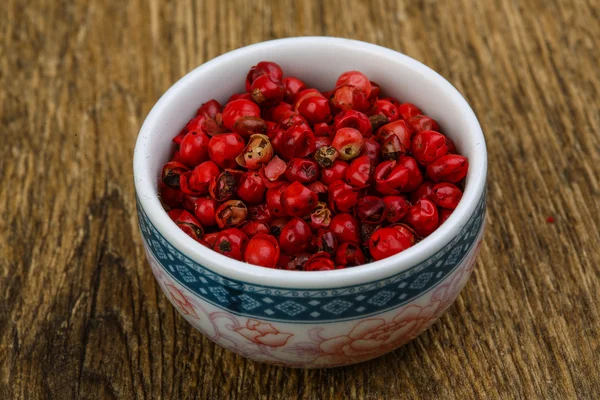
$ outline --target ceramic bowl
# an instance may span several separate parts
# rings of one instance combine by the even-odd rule
[[[209,338],[223,347],[250,359],[294,367],[335,367],[364,361],[392,351],[420,334],[442,315],[458,296],[474,267],[484,228],[487,157],[484,138],[476,116],[461,94],[444,78],[426,66],[396,51],[359,41],[327,37],[301,37],[269,41],[238,49],[206,62],[182,78],[163,95],[148,115],[140,131],[134,154],[134,168],[139,224],[149,263],[162,291],[187,321]],[[339,74],[348,70],[360,70],[384,88],[386,93],[415,104],[440,123],[444,131],[454,142],[459,152],[469,158],[470,164],[463,198],[451,217],[425,240],[395,256],[359,267],[331,271],[307,272],[276,270],[254,266],[231,259],[202,246],[189,237],[172,222],[162,207],[157,194],[157,184],[162,165],[167,161],[173,149],[171,140],[194,114],[199,105],[213,97],[223,103],[231,94],[243,91],[245,76],[250,67],[263,60],[279,62],[286,75],[298,76],[312,86],[325,90],[331,88]]]

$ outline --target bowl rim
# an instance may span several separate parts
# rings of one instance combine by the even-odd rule
[[[482,129],[472,109],[457,89],[448,81],[432,69],[407,55],[378,45],[350,39],[318,36],[303,36],[266,41],[239,48],[223,54],[196,67],[180,79],[163,94],[148,114],[139,132],[134,151],[133,167],[135,191],[139,203],[147,217],[164,238],[187,257],[215,273],[234,280],[258,285],[285,288],[316,289],[345,287],[375,281],[399,274],[424,261],[442,249],[459,233],[474,212],[480,199],[484,194],[487,172],[487,152]],[[201,78],[205,70],[226,63],[234,63],[239,57],[243,57],[259,49],[275,49],[280,46],[314,46],[316,42],[325,46],[329,45],[367,53],[376,53],[415,70],[448,94],[454,105],[458,107],[466,120],[472,140],[477,141],[475,155],[469,158],[469,180],[460,203],[445,223],[429,236],[414,246],[393,256],[355,268],[313,272],[278,270],[253,265],[227,257],[203,246],[188,236],[173,223],[160,203],[157,192],[153,187],[158,177],[150,175],[149,156],[146,150],[162,111],[188,83]]]

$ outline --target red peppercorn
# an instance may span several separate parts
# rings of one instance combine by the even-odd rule
[[[285,270],[296,271],[304,271],[304,267],[311,256],[311,254],[305,253],[295,255],[291,256],[286,254],[281,254],[278,265],[281,269]]]
[[[360,154],[362,156],[368,156],[371,162],[371,164],[374,168],[380,161],[380,156],[381,146],[375,140],[371,139],[365,139],[363,148]]]
[[[338,248],[335,255],[335,264],[343,266],[354,266],[361,265],[365,263],[365,257],[363,252],[357,243],[351,242],[347,242],[341,244]]]
[[[276,135],[278,130],[279,130],[279,124],[273,121],[269,120],[268,120],[265,122],[267,127],[267,136],[268,136],[270,140]],[[280,103],[283,104],[285,103]]]
[[[252,220],[247,220],[238,227],[240,229],[250,238],[258,234],[268,234],[270,231],[270,227],[266,223],[258,221]]]
[[[192,172],[185,173],[180,176],[180,185],[185,194],[192,195],[200,195],[208,193],[208,187],[212,179],[215,179],[220,173],[218,166],[212,161],[205,161],[194,168]]]
[[[219,232],[214,232],[212,233],[207,233],[204,235],[202,240],[206,243],[207,247],[211,248],[212,249],[213,248],[216,241],[216,239],[219,234]]]
[[[287,215],[282,203],[282,196],[284,189],[289,185],[286,183],[278,186],[267,189],[266,194],[266,203],[271,215],[275,217],[282,217]]]
[[[447,154],[448,148],[446,144],[445,136],[436,131],[422,131],[415,135],[412,141],[411,149],[413,157],[415,158],[420,165],[426,166],[432,163],[439,158]]]
[[[316,229],[327,228],[331,221],[331,212],[327,206],[327,204],[323,202],[318,202],[317,207],[313,211],[310,216],[310,224],[311,228]]]
[[[312,235],[310,227],[306,222],[299,218],[293,218],[282,228],[279,237],[279,243],[282,251],[288,254],[298,254],[304,252],[309,248]]]
[[[412,157],[408,156],[400,156],[397,161],[398,165],[402,165],[407,168],[409,174],[409,178],[407,184],[403,187],[402,192],[411,192],[415,190],[420,186],[423,181],[423,176],[421,171],[416,160]]]
[[[297,111],[302,102],[312,97],[323,97],[323,96],[318,90],[313,88],[311,88],[303,90],[296,94],[293,104],[294,104],[294,109]]]
[[[448,154],[438,159],[427,167],[427,176],[434,181],[438,182],[440,181],[456,183],[462,180],[466,175],[468,171],[468,161],[466,157],[455,154]]]
[[[331,230],[327,229],[320,229],[317,234],[315,242],[315,245],[319,251],[323,251],[329,253],[330,255],[334,255],[336,250],[337,250],[338,244],[337,236]]]
[[[398,195],[408,183],[410,175],[409,171],[405,166],[394,161],[384,161],[377,166],[374,173],[375,189],[380,193],[386,195]]]
[[[282,120],[279,124],[280,130],[284,131],[289,129],[295,126],[299,126],[305,129],[310,130],[310,126],[304,117],[299,114],[299,113],[295,112],[288,117]]]
[[[259,172],[267,188],[277,187],[281,183],[280,179],[284,173],[287,167],[287,164],[277,156],[274,156],[269,163],[265,166],[261,167]]]
[[[195,196],[191,196],[185,195],[182,203],[183,209],[193,214],[194,214],[195,208],[195,203],[199,197]]]
[[[209,186],[209,193],[212,198],[220,202],[227,200],[233,196],[236,192],[238,181],[242,172],[229,169],[222,172],[215,178],[211,179]]]
[[[405,250],[413,245],[416,240],[409,230],[403,230],[392,227],[380,228],[372,234],[369,243],[369,250],[372,257],[376,260],[380,260],[394,255]]]
[[[396,229],[403,233],[410,233],[415,239],[415,243],[417,235],[413,228],[408,225],[404,223],[396,223],[394,224],[389,225],[389,227]]]
[[[439,124],[433,119],[427,116],[423,115],[417,115],[410,118],[407,122],[408,124],[414,132],[431,131],[435,131],[439,132],[440,128]]]
[[[312,96],[304,98],[301,102],[297,103],[296,110],[311,124],[327,122],[331,119],[331,112],[328,100],[320,94],[317,96]]]
[[[462,197],[462,191],[458,187],[453,184],[445,182],[437,183],[433,188],[430,198],[436,206],[447,209],[454,210],[457,206],[459,202]]]
[[[321,171],[321,181],[327,185],[331,185],[334,181],[341,180],[345,179],[345,172],[348,167],[347,163],[338,159],[334,159],[332,167],[324,168]]]
[[[238,200],[230,200],[225,202],[217,209],[215,217],[216,221],[218,225],[221,229],[225,227],[233,227],[239,225],[246,220],[248,212],[246,205],[242,201]]]
[[[314,134],[309,127],[302,125],[295,125],[284,131],[279,131],[272,141],[272,144],[276,152],[285,160],[289,160],[294,157],[305,157],[313,153],[316,149],[316,143]]]
[[[343,181],[339,180],[340,181],[335,181],[329,185],[329,193],[328,200],[330,209],[334,212],[349,212],[354,209],[358,201],[359,193],[354,188]]]
[[[385,125],[378,129],[376,136],[378,140],[382,145],[390,136],[395,135],[398,139],[400,143],[400,148],[402,152],[410,149],[413,132],[406,122],[402,120],[398,120]]]
[[[268,133],[268,127],[266,123],[263,119],[257,117],[247,116],[238,119],[234,126],[233,131],[239,135],[244,138],[248,138],[253,135],[257,134],[264,135]]]
[[[175,222],[179,216],[184,210],[178,209],[168,210],[167,214],[173,222]]]
[[[184,198],[184,194],[181,190],[172,188],[166,185],[161,181],[159,183],[159,188],[160,198],[161,202],[169,208],[172,209],[180,207],[182,202]]]
[[[275,268],[278,262],[280,254],[279,244],[273,236],[266,234],[257,234],[249,240],[244,253],[244,260],[248,263],[269,268]]]
[[[305,263],[302,270],[309,271],[323,271],[332,270],[336,269],[335,265],[331,259],[329,253],[319,252],[310,257]]]
[[[254,134],[250,136],[247,145],[241,154],[236,157],[236,162],[242,167],[253,170],[258,170],[264,165],[269,163],[273,157],[273,149],[268,136],[260,134]]]
[[[382,100],[386,100],[390,102],[396,106],[397,107],[402,103],[397,99],[393,97],[389,96],[388,97],[382,98]]]
[[[348,213],[339,213],[333,217],[331,221],[329,226],[329,230],[335,234],[339,244],[340,243],[351,242],[360,243],[359,232],[359,224],[355,217]]]
[[[405,222],[412,227],[419,236],[425,237],[431,234],[439,225],[439,218],[436,206],[429,198],[422,198],[415,203],[412,207],[410,207],[404,219]]]
[[[185,210],[171,210],[168,214],[178,227],[194,240],[198,241],[202,238],[204,233],[202,226],[198,220],[191,214]]]
[[[270,108],[266,108],[262,109],[263,118],[268,120],[270,120],[266,122],[267,124],[271,123],[277,126],[277,124],[285,119],[290,117],[295,114],[294,110],[291,104],[285,102],[281,102],[275,106]]]
[[[422,198],[431,198],[432,190],[436,183],[428,180],[422,183],[417,189],[410,193],[410,202],[414,204],[415,203]]]
[[[259,204],[264,200],[265,194],[267,189],[260,175],[256,172],[246,172],[241,176],[237,189],[237,194],[239,198],[247,204]]]
[[[316,181],[307,185],[308,188],[317,194],[317,196],[326,195],[328,192],[328,187],[320,181]],[[327,198],[327,196],[324,197]]]
[[[330,103],[335,110],[345,110],[352,109],[360,111],[365,111],[370,107],[370,103],[364,91],[350,85],[345,85],[337,88],[334,92],[330,99]]]
[[[324,123],[318,123],[313,126],[314,132],[317,137],[332,137],[334,132],[333,131],[332,127],[326,123],[322,122]],[[318,145],[317,148],[319,147]]]
[[[371,87],[371,92],[369,96],[368,97],[369,100],[375,100],[378,98],[381,89],[379,84],[375,83],[377,82],[370,81]]]
[[[283,77],[283,72],[280,66],[274,62],[262,61],[256,65],[251,68],[246,77],[246,81],[245,85],[247,93],[251,91],[251,87],[254,81],[261,76],[266,75],[277,81],[282,81]]]
[[[183,139],[187,133],[186,131],[182,131],[176,136],[172,139],[173,143],[174,143],[178,146],[180,145]],[[174,156],[172,161],[175,161],[175,156]],[[178,154],[178,151],[175,153]]]
[[[261,204],[248,206],[248,218],[251,220],[261,222],[268,224],[272,221],[273,218],[266,203]]]
[[[290,218],[285,217],[281,217],[272,221],[270,225],[270,232],[273,236],[278,237],[279,237],[284,226],[289,222]]]
[[[285,85],[281,82],[267,75],[262,75],[254,80],[250,90],[253,101],[259,105],[265,107],[277,105],[283,100],[285,93]]]
[[[345,174],[346,182],[355,188],[360,189],[367,187],[370,183],[371,178],[374,169],[368,156],[360,156],[352,161],[347,169],[346,168]]]
[[[223,123],[230,131],[234,131],[235,124],[240,119],[244,117],[251,117],[260,118],[260,109],[258,105],[253,102],[249,100],[243,99],[239,99],[230,102],[226,105],[223,111],[222,115]]]
[[[372,110],[372,115],[380,115],[386,117],[388,122],[394,122],[399,118],[399,114],[396,106],[390,101],[386,99],[380,99],[375,101],[374,106]]]
[[[309,183],[317,180],[319,176],[319,167],[316,161],[307,159],[297,158],[293,158],[287,163],[287,168],[285,172],[285,176],[288,181],[293,182],[297,181],[303,183]]]
[[[194,214],[198,220],[204,227],[208,227],[216,225],[216,221],[215,217],[216,211],[218,207],[218,202],[210,197],[199,197],[194,202]]]
[[[294,77],[287,77],[282,80],[285,87],[285,101],[292,103],[296,95],[300,92],[306,89],[307,87],[305,83],[299,79]]]
[[[239,229],[235,228],[230,228],[221,231],[218,233],[213,246],[213,250],[236,260],[242,260],[242,256],[246,247],[248,240],[247,236]]]
[[[222,113],[223,107],[216,99],[212,99],[202,104],[200,108],[198,108],[196,115],[199,116],[205,116],[206,118],[215,119],[218,114]]]
[[[400,196],[386,196],[382,199],[385,205],[386,213],[385,218],[388,222],[392,223],[396,223],[402,220],[407,213],[410,206],[408,202],[404,197]]]
[[[371,224],[380,224],[385,219],[387,215],[386,208],[386,204],[383,199],[375,196],[366,196],[358,199],[356,210],[356,214],[359,220],[364,223]]]
[[[407,120],[415,116],[423,114],[420,109],[415,106],[414,104],[408,103],[404,103],[397,106],[398,110],[398,112],[402,118],[402,119]]]
[[[357,157],[360,153],[364,145],[364,139],[360,132],[353,128],[342,128],[337,131],[333,140],[332,145],[339,153],[339,158],[346,161]]]
[[[385,139],[382,143],[381,148],[381,157],[385,160],[398,160],[406,151],[405,147],[402,144],[396,135],[391,135]]]
[[[344,110],[336,115],[334,119],[334,124],[336,132],[337,131],[343,128],[351,128],[355,129],[359,131],[363,137],[368,138],[372,136],[371,128],[371,124],[368,116],[361,112],[353,110]]]
[[[448,154],[456,154],[457,152],[457,150],[453,142],[450,138],[446,136],[446,144],[448,148]]]
[[[315,139],[315,148],[318,150],[323,147],[327,147],[331,146],[332,140],[330,137],[326,136],[317,136]]]
[[[251,101],[252,98],[251,97],[250,93],[245,92],[243,93],[239,93],[231,95],[228,100],[227,103],[230,103],[236,100],[240,100],[241,99]]]
[[[190,167],[194,167],[207,160],[208,160],[208,151],[209,137],[201,131],[189,131],[184,137],[180,145],[179,156],[182,162]]]
[[[189,168],[181,162],[174,161],[170,161],[164,165],[162,171],[161,175],[163,183],[168,186],[175,189],[180,189],[180,175],[184,173],[189,171]]]
[[[202,132],[203,130],[203,124],[206,118],[204,115],[200,115],[193,118],[189,120],[182,130],[181,134],[182,133],[186,134],[187,133],[191,131],[195,131]]]
[[[371,126],[371,132],[377,132],[380,128],[389,123],[389,119],[386,117],[380,114],[374,114],[369,117],[369,121]]]
[[[209,142],[208,149],[210,159],[222,168],[235,168],[237,165],[236,159],[240,153],[244,150],[245,144],[243,139],[236,133],[226,133],[212,137]]]
[[[381,224],[372,224],[360,223],[360,238],[362,242],[361,242],[363,246],[368,247],[368,245],[370,238],[375,231],[381,228]]]
[[[297,181],[292,183],[284,189],[283,189],[281,197],[281,202],[286,213],[289,215],[297,217],[303,217],[309,215],[316,206],[318,201],[317,194],[306,187]]]
[[[453,210],[441,208],[438,208],[439,221],[439,225],[441,225],[449,218],[453,211]]]
[[[324,168],[329,168],[333,166],[335,161],[338,156],[337,150],[330,146],[322,146],[324,147],[319,147],[315,153],[314,158],[320,167]]]
[[[176,150],[172,157],[171,161],[181,162],[179,150]]]
[[[335,85],[336,88],[339,88],[343,86],[348,85],[352,86],[362,91],[367,98],[370,96],[372,87],[370,81],[366,75],[358,71],[348,71],[341,74],[338,78]]]

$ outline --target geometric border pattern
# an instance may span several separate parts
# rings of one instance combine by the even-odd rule
[[[224,277],[190,259],[179,251],[160,234],[152,224],[137,200],[139,226],[146,247],[170,277],[205,301],[234,314],[274,321],[315,323],[357,319],[380,313],[403,305],[433,289],[458,267],[474,245],[477,237],[483,225],[485,216],[486,195],[484,191],[474,213],[458,235],[433,256],[408,270],[390,277],[360,285],[317,290],[293,289],[251,284]]]

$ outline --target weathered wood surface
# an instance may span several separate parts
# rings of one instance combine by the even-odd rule
[[[595,0],[547,1],[473,0],[451,1],[262,1],[47,1],[2,0],[0,10],[0,398],[149,398],[264,399],[397,398],[598,398],[600,391],[600,106],[600,4]],[[181,318],[162,295],[145,261],[136,224],[131,170],[134,141],[144,117],[161,94],[185,72],[215,56],[244,45],[269,39],[297,35],[330,35],[356,38],[394,48],[428,64],[454,83],[473,106],[486,133],[490,158],[488,228],[477,270],[458,301],[433,328],[403,349],[366,364],[333,370],[313,371],[291,370],[249,362],[212,344]]]

